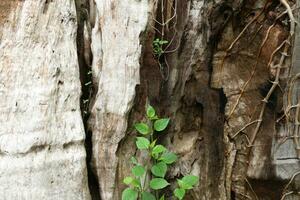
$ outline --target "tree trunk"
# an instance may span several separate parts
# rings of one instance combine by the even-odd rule
[[[86,156],[84,145],[84,128],[80,108],[80,98],[81,92],[80,88],[79,71],[76,48],[76,10],[74,2],[62,0],[48,2],[44,1],[30,0],[26,1],[0,1],[1,23],[0,74],[1,79],[0,88],[1,99],[0,104],[0,120],[1,124],[0,133],[0,196],[5,199],[90,199],[87,181]]]
[[[123,178],[130,174],[130,157],[135,155],[142,164],[145,156],[135,149],[135,132],[132,127],[134,123],[145,120],[145,106],[149,103],[155,107],[159,115],[171,117],[171,124],[158,140],[179,156],[179,160],[168,171],[167,178],[171,185],[164,192],[166,199],[171,199],[171,190],[176,184],[176,179],[188,174],[199,176],[199,185],[185,195],[187,200],[228,200],[232,199],[293,200],[300,199],[300,145],[299,120],[300,108],[299,63],[300,33],[297,25],[299,1],[238,0],[24,0],[1,0],[0,8],[0,195],[9,200],[28,199],[68,199],[119,200],[124,189]],[[153,41],[158,38],[169,42],[162,46],[160,55],[154,54]]]

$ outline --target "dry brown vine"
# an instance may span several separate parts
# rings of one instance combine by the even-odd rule
[[[282,194],[281,200],[284,200],[286,196],[296,193],[297,192],[291,191],[287,192],[288,187],[289,187],[295,178],[296,176],[300,174],[300,171],[296,171],[298,172],[295,172],[292,176],[290,180],[287,184],[283,190],[283,196]],[[300,192],[297,193],[300,194]]]
[[[285,11],[276,18],[273,23],[268,29],[265,37],[260,47],[259,52],[257,55],[255,64],[252,68],[252,70],[251,74],[249,78],[244,84],[236,101],[227,118],[227,120],[230,119],[235,110],[239,103],[248,85],[254,76],[256,72],[256,70],[259,60],[259,58],[261,54],[262,49],[264,46],[269,36],[271,30],[276,24],[278,19],[279,19],[287,13],[286,11]],[[273,59],[274,54],[276,53],[278,48],[280,49],[281,48],[281,44],[272,54],[270,60]]]

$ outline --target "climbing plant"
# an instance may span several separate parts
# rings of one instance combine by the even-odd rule
[[[146,110],[147,123],[142,122],[136,123],[134,126],[140,136],[136,137],[136,142],[135,142],[137,149],[146,153],[147,157],[144,165],[138,162],[136,158],[132,156],[131,161],[133,166],[131,170],[132,175],[124,178],[123,183],[129,186],[122,192],[122,200],[165,200],[165,195],[160,196],[159,192],[169,186],[170,184],[165,178],[169,166],[177,161],[177,155],[169,150],[161,144],[157,144],[156,134],[161,134],[168,126],[170,119],[168,118],[159,118],[156,114],[155,109],[149,105]],[[178,187],[173,192],[174,197],[180,200],[184,199],[186,191],[192,189],[198,182],[199,177],[191,175],[187,175],[177,180]]]
[[[157,38],[154,40],[153,41],[153,49],[154,55],[158,58],[160,58],[163,53],[164,53],[163,46],[163,45],[168,44],[168,41],[166,40],[161,39]]]

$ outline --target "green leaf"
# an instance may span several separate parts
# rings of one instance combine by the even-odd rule
[[[170,184],[164,179],[162,178],[153,178],[150,182],[150,187],[155,190],[163,189],[164,188]]]
[[[178,178],[177,182],[180,188],[187,190],[194,188],[190,185],[179,179]]]
[[[152,150],[152,154],[157,154],[165,152],[167,149],[162,145],[156,145]]]
[[[146,113],[148,118],[153,119],[151,118],[155,117],[155,109],[150,105],[148,105]]]
[[[159,119],[157,115],[156,115],[152,118],[151,119],[151,120],[155,120]]]
[[[157,145],[152,149],[151,153],[152,157],[157,160],[159,158],[159,154],[167,151],[167,149],[162,145]]]
[[[142,150],[143,149],[148,149],[150,144],[150,142],[147,138],[143,137],[137,137],[137,139],[136,144],[137,148]]]
[[[164,162],[160,162],[156,164],[151,168],[151,170],[152,174],[158,177],[162,177],[162,179],[165,175],[167,171],[167,166]]]
[[[164,153],[163,153],[159,159],[159,160],[163,161],[167,164],[171,164],[175,162],[177,159],[177,155],[171,152],[166,152]]]
[[[122,193],[122,200],[136,200],[138,197],[138,192],[130,188],[125,189]]]
[[[148,192],[143,192],[142,195],[142,200],[156,200],[154,195]]]
[[[133,174],[137,177],[141,177],[145,172],[145,168],[144,167],[140,165],[135,165],[137,166],[133,167],[131,171],[132,171],[132,175]]]
[[[150,133],[150,129],[148,125],[144,123],[137,123],[134,125],[136,130],[140,133],[144,135],[148,135],[146,134]]]
[[[199,180],[198,176],[190,175],[186,175],[188,176],[184,176],[181,180],[186,184],[192,186],[196,185],[198,182],[198,178]]]
[[[138,163],[137,159],[133,156],[131,158],[131,162],[136,165],[138,164]]]
[[[161,40],[160,39],[159,44],[164,45],[162,44],[167,44],[169,42],[166,40]]]
[[[123,180],[123,182],[127,185],[131,184],[134,179],[131,177],[125,177]]]
[[[159,200],[165,200],[164,194],[163,196],[161,196]]]
[[[161,131],[165,130],[170,120],[169,118],[162,118],[164,119],[159,119],[154,122],[154,129],[157,131]]]
[[[179,188],[177,188],[174,190],[174,194],[178,199],[182,200],[184,198],[185,194],[185,189]]]
[[[131,184],[133,186],[136,188],[142,189],[141,188],[141,184],[140,180],[136,179],[134,179]]]

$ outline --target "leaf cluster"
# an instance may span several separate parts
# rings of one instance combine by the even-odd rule
[[[168,42],[169,41],[165,40],[159,38],[155,38],[157,39],[153,40],[153,51],[154,55],[158,57],[158,58],[164,53],[163,46],[164,45],[168,43]]]
[[[142,136],[138,136],[135,143],[138,150],[147,151],[150,162],[145,166],[141,165],[136,158],[132,157],[131,160],[134,166],[131,170],[132,176],[125,177],[123,181],[128,187],[122,192],[122,200],[135,200],[139,199],[144,200],[154,200],[158,199],[158,191],[165,188],[171,184],[165,179],[169,164],[170,165],[177,161],[177,156],[175,153],[171,152],[164,146],[160,144],[156,144],[156,140],[154,140],[154,133],[159,134],[166,129],[170,121],[170,118],[159,118],[156,114],[155,109],[149,105],[146,111],[147,123],[142,122],[134,124],[135,130]],[[180,200],[184,198],[186,191],[193,188],[198,182],[198,177],[196,176],[189,175],[177,180],[178,186],[174,191],[174,196]],[[148,184],[146,184],[148,174],[151,178]],[[159,200],[164,200],[164,196],[160,196]]]

